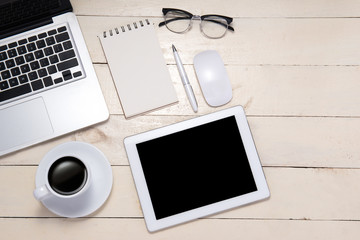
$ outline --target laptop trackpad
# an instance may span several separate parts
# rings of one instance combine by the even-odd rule
[[[53,133],[53,129],[47,112],[45,104],[42,98],[38,98],[7,108],[0,111],[1,132],[0,143],[0,152],[6,150],[19,146],[26,144],[34,143],[38,139],[48,136]]]

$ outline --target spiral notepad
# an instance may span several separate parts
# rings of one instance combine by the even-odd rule
[[[124,113],[127,118],[169,105],[178,101],[177,96],[168,71],[159,42],[157,38],[153,23],[146,19],[113,29],[104,32],[99,36],[118,94]]]

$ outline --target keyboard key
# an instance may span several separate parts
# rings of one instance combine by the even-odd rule
[[[5,64],[2,62],[0,62],[0,71],[6,70],[5,69]]]
[[[7,53],[9,57],[10,58],[18,56],[17,55],[17,53],[15,49],[11,49],[7,51]]]
[[[7,67],[7,68],[11,68],[15,66],[15,61],[12,59],[10,59],[5,62]]]
[[[11,87],[15,87],[15,86],[19,85],[19,83],[17,79],[18,78],[13,78],[8,80]]]
[[[45,67],[49,65],[50,65],[49,60],[46,58],[44,58],[40,60],[40,63],[41,67]]]
[[[22,73],[26,73],[30,71],[30,68],[28,64],[25,64],[21,66],[20,67]]]
[[[54,83],[57,84],[58,84],[64,81],[63,80],[60,76],[59,78],[54,79]]]
[[[69,34],[66,32],[59,34],[55,36],[57,43],[62,42],[66,40],[70,39]]]
[[[73,76],[74,78],[79,77],[82,75],[82,72],[80,71],[73,73]]]
[[[65,81],[68,80],[72,79],[72,75],[70,70],[69,70],[62,72],[63,77]]]
[[[18,56],[20,57],[15,58],[15,61],[17,65],[21,65],[25,63],[25,60],[23,56]]]
[[[67,50],[73,48],[71,41],[70,40],[63,43],[63,45],[65,50]]]
[[[66,31],[66,26],[62,26],[64,27],[61,27],[57,29],[59,33],[65,31]]]
[[[46,87],[50,86],[54,84],[52,80],[51,76],[47,76],[49,77],[45,77],[43,80],[44,84]]]
[[[11,69],[12,76],[17,76],[21,74],[19,67],[16,67]]]
[[[8,58],[6,52],[0,52],[0,61],[6,60]]]
[[[35,70],[40,68],[40,66],[38,62],[39,61],[34,61],[30,63],[30,66],[32,70]]]
[[[28,51],[30,52],[36,50],[36,46],[35,43],[30,43],[26,45]]]
[[[28,42],[27,39],[21,39],[23,40],[19,40],[18,43],[20,45],[26,44]]]
[[[38,74],[39,78],[40,78],[44,77],[48,75],[46,69],[40,69],[39,71],[38,69]]]
[[[2,102],[18,96],[20,96],[24,94],[32,92],[31,91],[31,89],[30,84],[24,84],[17,87],[1,92],[0,93],[0,102]]]
[[[44,88],[44,86],[42,80],[38,79],[40,80],[38,80],[31,82],[31,84],[33,91],[34,91]]]
[[[51,37],[46,38],[46,42],[48,46],[52,45],[56,43],[54,37],[51,36]]]
[[[66,51],[59,54],[59,57],[61,61],[71,58],[75,57],[75,53],[74,50],[71,49],[71,50]]]
[[[1,47],[0,45],[0,51],[2,51],[7,50],[7,46],[6,45],[2,45]]]
[[[38,48],[39,49],[45,47],[46,45],[45,41],[42,39],[36,42],[37,49]]]
[[[61,44],[62,43],[58,44],[57,44],[53,46],[55,53],[57,53],[63,51],[63,48]]]
[[[7,81],[1,81],[0,84],[0,90],[4,90],[10,87],[9,86],[9,85]]]
[[[35,51],[34,54],[36,59],[39,59],[44,57],[44,54],[42,50],[37,50],[39,51]]]
[[[35,72],[30,72],[28,75],[28,76],[30,80],[31,81],[32,81],[38,78],[37,73]]]
[[[25,57],[26,61],[29,62],[35,60],[33,53],[28,53],[30,54],[26,54]]]
[[[22,75],[18,77],[20,84],[23,84],[28,82],[29,81],[27,75]]]
[[[54,29],[49,31],[48,30],[48,35],[50,36],[53,35],[54,35],[58,32]]]
[[[10,71],[8,70],[1,72],[1,76],[3,80],[7,79],[11,77]]]
[[[53,64],[51,67],[50,65],[47,69],[47,70],[49,74],[53,74],[57,72],[57,70],[55,66]]]
[[[59,62],[58,56],[57,55],[53,55],[49,57],[50,62],[51,64],[55,64],[55,63]]]
[[[46,56],[48,56],[54,54],[54,52],[52,48],[53,47],[48,47],[44,49],[44,52]]]
[[[8,44],[9,48],[12,48],[17,47],[17,42],[13,42],[13,43]]]
[[[47,32],[46,34],[45,32],[38,35],[38,37],[39,39],[44,38],[47,36]]]
[[[33,37],[29,37],[28,40],[30,42],[36,41],[37,40],[37,36],[31,36]]]
[[[17,48],[18,53],[19,55],[23,55],[23,54],[27,53],[26,47],[25,46],[21,46]]]
[[[79,65],[77,59],[75,58],[68,60],[57,64],[58,71],[62,71],[68,69]]]

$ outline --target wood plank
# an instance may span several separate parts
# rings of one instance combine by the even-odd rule
[[[276,66],[246,67],[227,66],[229,77],[232,81],[233,93],[233,101],[244,106],[247,110],[247,114],[252,115],[312,116],[360,116],[358,91],[360,91],[360,84],[358,80],[359,72],[359,68],[354,66],[288,66],[290,67]]]
[[[359,222],[335,221],[297,221],[265,220],[203,219],[177,226],[154,233],[147,232],[143,219],[35,219],[31,218],[25,219],[13,219],[0,219],[0,224],[2,227],[2,234],[8,237],[6,239],[23,239],[30,236],[35,236],[41,239],[47,239],[60,240],[65,238],[70,240],[75,239],[101,239],[105,237],[110,240],[113,239],[125,238],[129,240],[134,239],[172,239],[176,240],[191,239],[207,239],[212,240],[225,239],[229,240],[248,239],[258,240],[267,239],[289,240],[287,239],[300,240],[306,239],[333,240],[343,239],[350,240],[357,240],[360,233]]]
[[[159,232],[153,233],[147,232],[143,219],[29,219],[0,219],[0,225],[2,230],[2,234],[9,239],[25,239],[31,236],[43,239],[61,240],[65,238],[70,240],[75,239],[103,239],[104,237],[109,240],[116,239],[125,239],[129,240],[146,239],[171,239],[175,240],[192,239],[205,239],[212,240],[225,239],[229,240],[248,239],[259,240],[268,239],[289,240],[287,239],[298,240],[308,239],[331,240],[345,239],[348,240],[357,240],[360,233],[359,222],[329,221],[300,221],[258,220],[238,220],[228,219],[224,220],[214,219],[204,219],[170,228]]]
[[[360,168],[360,156],[358,144],[360,141],[360,134],[359,129],[360,119],[356,118],[256,118],[248,117],[248,119],[255,143],[263,165],[268,166],[318,167],[353,168]]]
[[[264,166],[322,167],[349,168],[360,168],[358,145],[360,141],[359,118],[314,118],[262,117],[255,117],[249,116],[248,119],[261,161]],[[126,121],[122,115],[111,115],[109,121],[86,129],[78,132],[74,136],[70,135],[4,156],[0,158],[0,165],[37,165],[46,153],[52,148],[64,142],[75,140],[91,143],[100,149],[107,157],[112,165],[129,165],[123,143],[123,139],[128,136],[185,120],[194,116],[142,116]]]
[[[320,169],[286,168],[269,168],[264,168],[271,194],[270,199],[215,215],[209,218],[240,219],[278,219],[337,220],[341,221],[348,220],[360,221],[360,210],[358,202],[360,189],[360,169]],[[56,217],[32,196],[36,167],[14,167],[0,167],[0,181],[8,184],[1,184],[0,189],[2,196],[2,203],[0,207],[0,217]],[[112,166],[114,181],[112,192],[105,205],[89,217],[96,217],[126,218],[131,217],[142,218],[142,213],[129,166]]]
[[[171,48],[172,43],[180,50],[182,60],[184,64],[192,64],[194,55],[202,51],[212,49],[219,51],[226,64],[258,65],[358,65],[360,51],[355,50],[360,48],[360,33],[355,30],[360,28],[360,18],[321,18],[301,19],[297,18],[275,19],[235,19],[234,24],[236,31],[233,33],[229,32],[225,37],[216,40],[205,38],[200,32],[198,26],[194,26],[192,30],[184,34],[174,34],[164,27],[160,28],[156,26],[163,19],[159,18],[151,18],[155,24],[161,46],[167,63],[175,64]],[[139,17],[97,17],[79,16],[78,18],[93,62],[105,64],[106,60],[97,36],[106,30],[140,19]]]
[[[360,99],[357,94],[360,92],[359,67],[355,66],[243,66],[227,65],[226,69],[230,78],[233,90],[233,97],[230,103],[220,108],[212,108],[206,103],[201,91],[193,66],[191,65],[185,67],[198,102],[199,108],[197,115],[201,115],[221,109],[236,105],[240,105],[244,106],[248,115],[275,116],[337,116],[360,117]],[[169,65],[168,68],[179,100],[178,104],[150,113],[150,115],[195,115],[189,103],[179,76],[177,68],[173,65]],[[107,65],[100,64],[96,64],[95,68],[99,78],[109,109],[112,114],[122,114],[122,110],[120,106],[118,97]]]
[[[319,0],[315,1],[311,0],[298,1],[276,0],[269,1],[263,0],[250,0],[222,1],[220,5],[217,0],[207,0],[205,5],[203,1],[184,0],[180,2],[175,0],[159,1],[150,1],[136,0],[132,1],[120,0],[115,1],[111,0],[95,1],[97,0],[71,0],[75,13],[79,15],[95,15],[126,16],[162,16],[161,8],[166,7],[173,7],[186,10],[199,15],[215,13],[232,17],[310,17],[358,17],[360,5],[358,1],[354,0],[335,1]]]

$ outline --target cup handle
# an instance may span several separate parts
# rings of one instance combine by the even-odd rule
[[[50,197],[50,192],[46,186],[47,185],[42,185],[44,186],[41,186],[35,189],[33,193],[35,198],[40,201],[41,201],[48,197],[49,195]]]

